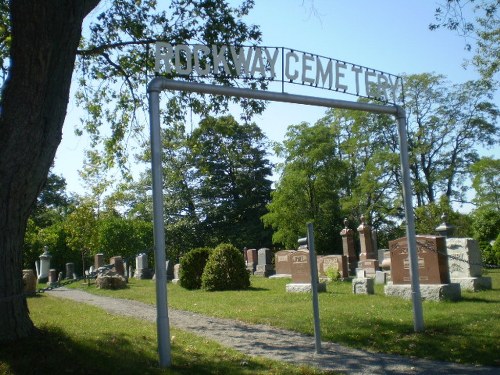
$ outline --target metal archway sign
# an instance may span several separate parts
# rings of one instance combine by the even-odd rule
[[[160,105],[159,96],[162,91],[169,90],[202,93],[298,104],[364,111],[372,113],[393,115],[397,119],[400,151],[400,159],[403,182],[402,188],[404,201],[408,247],[414,323],[414,332],[420,332],[424,330],[424,326],[420,288],[416,242],[415,224],[412,206],[412,196],[409,163],[406,124],[406,116],[404,108],[395,104],[386,105],[354,102],[341,100],[291,94],[215,85],[185,81],[178,81],[158,76],[151,80],[148,86],[152,164],[155,262],[157,314],[157,329],[159,358],[161,367],[170,367],[171,359],[170,331],[167,304],[167,288],[165,240],[163,203],[163,185],[161,159]],[[176,56],[173,52],[168,57],[175,60]],[[173,65],[178,70],[182,68],[188,73],[188,69]],[[185,47],[183,54],[188,50]],[[274,55],[269,54],[272,60]]]

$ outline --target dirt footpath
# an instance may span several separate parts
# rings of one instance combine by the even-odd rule
[[[314,337],[261,325],[252,325],[233,320],[210,317],[191,312],[169,309],[169,321],[170,325],[208,338],[249,355],[265,357],[281,361],[285,361],[297,364],[305,364],[326,370],[332,370],[347,374],[465,374],[499,375],[500,368],[481,367],[409,358],[400,356],[362,351],[342,346],[329,342],[322,342],[322,354],[316,354]],[[156,307],[139,302],[94,295],[78,290],[69,289],[62,287],[46,292],[51,296],[68,299],[96,306],[114,314],[155,322],[156,318]]]

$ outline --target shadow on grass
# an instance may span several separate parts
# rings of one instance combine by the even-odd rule
[[[256,287],[250,286],[250,287],[245,290],[252,291],[267,291],[272,290],[268,288]]]
[[[358,348],[363,348],[380,352],[459,363],[477,364],[489,366],[500,366],[498,358],[499,343],[494,335],[472,334],[464,331],[463,327],[464,321],[456,320],[451,316],[446,321],[427,323],[424,332],[415,333],[412,326],[380,319],[376,319],[357,322],[356,328],[344,335],[340,341],[344,344]],[[475,317],[476,320],[486,319],[487,315],[478,311]]]
[[[128,339],[110,334],[109,337],[76,342],[58,328],[53,327],[37,329],[35,334],[28,338],[6,345],[0,346],[0,373],[12,375],[47,374],[122,374],[240,374],[264,373],[269,368],[252,360],[244,361],[236,361],[229,358],[210,356],[197,352],[196,348],[187,351],[185,347],[180,348],[174,343],[172,347],[172,367],[168,369],[159,369],[157,357],[137,349],[136,345]]]

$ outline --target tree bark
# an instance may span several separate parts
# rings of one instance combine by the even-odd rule
[[[68,102],[71,80],[83,19],[98,4],[100,0],[11,0],[9,4],[11,17],[12,35],[9,76],[4,85],[0,105],[0,342],[15,340],[29,335],[34,330],[23,291],[22,272],[22,258],[23,240],[28,217],[38,194],[43,186],[62,136],[62,130]]]

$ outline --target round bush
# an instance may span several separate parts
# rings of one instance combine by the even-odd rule
[[[221,244],[211,253],[202,275],[202,288],[209,291],[234,290],[247,289],[250,285],[250,277],[245,265],[244,259],[242,254],[237,248],[230,244]]]
[[[205,248],[197,248],[190,251],[181,258],[180,263],[180,269],[179,282],[181,286],[187,289],[201,289],[201,280],[204,269],[212,249],[204,247]]]

